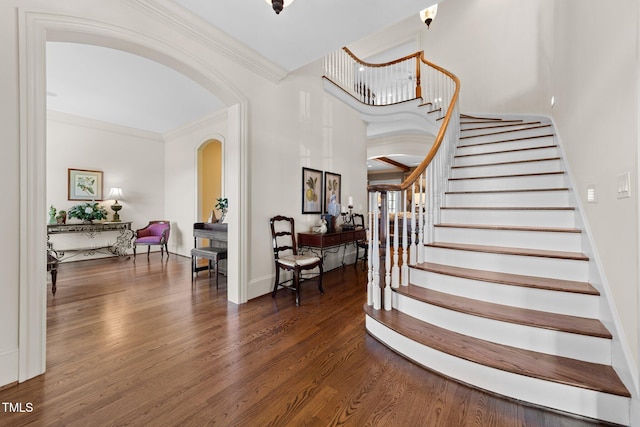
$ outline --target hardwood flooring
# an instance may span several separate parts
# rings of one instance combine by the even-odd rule
[[[152,254],[150,260],[140,255],[136,263],[111,259],[61,264],[56,297],[48,293],[47,372],[42,376],[0,391],[0,402],[20,403],[22,408],[33,407],[31,412],[10,412],[0,405],[0,426],[96,426],[119,425],[150,426],[475,426],[593,426],[602,424],[520,404],[459,384],[410,363],[368,335],[364,330],[365,273],[350,266],[325,273],[323,297],[313,282],[302,288],[301,306],[296,308],[293,293],[281,289],[274,300],[269,294],[238,306],[226,301],[226,281],[221,278],[220,289],[215,288],[215,279],[201,273],[192,290],[189,259],[174,255],[161,261],[159,254]]]

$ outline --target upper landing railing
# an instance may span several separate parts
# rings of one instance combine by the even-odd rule
[[[422,51],[384,64],[370,64],[359,59],[346,47],[325,57],[324,62],[325,77],[363,104],[374,106],[392,105],[421,98],[427,114],[436,114],[436,121],[440,126],[434,142],[425,143],[425,158],[408,176],[401,184],[369,186],[369,213],[368,304],[379,310],[383,304],[386,311],[391,309],[391,288],[409,285],[409,266],[424,262],[424,244],[433,241],[434,224],[439,222],[439,214],[445,189],[447,167],[451,162],[459,134],[459,120],[458,99],[460,88],[459,79],[448,71],[426,60]],[[381,285],[381,260],[385,262],[384,281]],[[402,229],[398,228],[401,216]],[[390,209],[394,220],[390,220]]]

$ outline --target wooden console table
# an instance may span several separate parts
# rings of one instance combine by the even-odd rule
[[[340,231],[332,233],[297,233],[297,243],[299,247],[307,249],[315,253],[319,252],[319,256],[324,260],[327,253],[333,250],[336,254],[343,246],[342,263],[343,267],[345,264],[344,259],[347,245],[362,240],[366,239],[366,230],[362,229],[356,230]]]
[[[60,224],[51,224],[47,225],[47,236],[48,242],[51,235],[70,233],[80,233],[92,240],[103,232],[110,231],[115,231],[119,232],[116,241],[113,245],[95,245],[88,247],[84,247],[60,249],[55,250],[60,255],[60,259],[64,258],[65,252],[72,252],[83,253],[86,255],[92,255],[106,249],[110,253],[121,257],[126,256],[127,249],[132,248],[131,244],[134,234],[131,228],[131,222],[96,222],[88,224],[84,223]]]

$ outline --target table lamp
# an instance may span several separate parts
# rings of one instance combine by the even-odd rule
[[[118,200],[123,200],[123,190],[119,187],[112,187],[107,197],[107,198],[115,201],[111,208],[114,212],[112,222],[121,222],[118,212],[123,208],[118,202]]]

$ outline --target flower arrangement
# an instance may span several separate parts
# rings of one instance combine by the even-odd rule
[[[219,221],[219,222],[223,222],[225,217],[228,210],[228,198],[219,198],[215,200],[217,201],[217,202],[215,206],[214,205],[215,209],[220,210],[222,213],[221,217]]]
[[[107,218],[107,213],[106,209],[101,206],[96,202],[85,202],[74,206],[68,210],[67,214],[69,218],[76,218],[85,221],[90,222],[94,220],[102,220]]]

